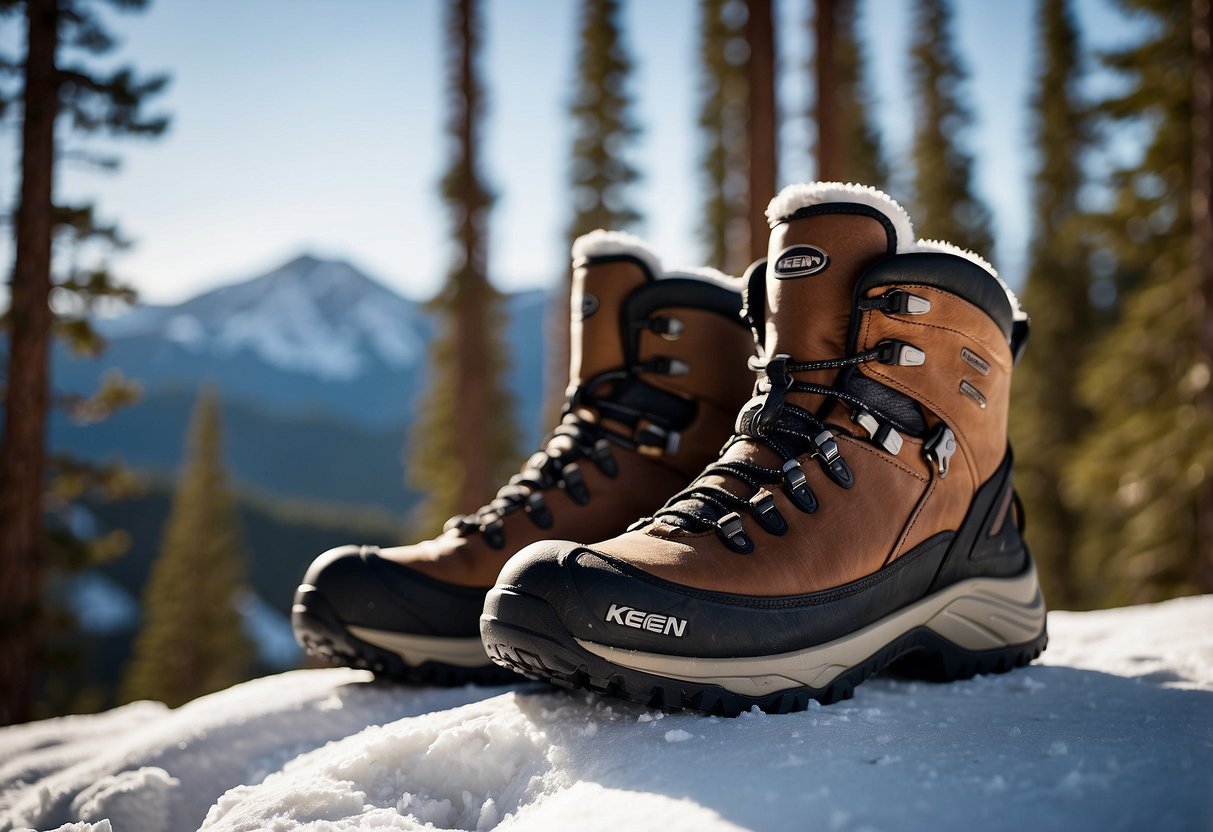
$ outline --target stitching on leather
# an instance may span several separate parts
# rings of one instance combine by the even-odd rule
[[[971,445],[964,430],[960,428],[956,419],[949,408],[940,404],[924,393],[909,387],[896,379],[886,374],[882,369],[869,364],[866,371],[883,380],[896,389],[924,403],[945,421],[958,437],[966,449],[962,455],[969,470],[974,483],[980,480],[978,473],[968,451]],[[868,350],[871,336],[870,331],[872,316],[866,318],[862,349]]]
[[[898,460],[887,455],[883,452],[867,445],[850,437],[840,434],[836,438],[851,446],[869,453],[873,455],[882,461],[897,468],[907,474],[922,482],[927,482],[928,478],[906,466]]]
[[[889,556],[895,562],[901,558],[897,554],[905,544],[909,538],[914,528],[924,509],[937,488],[939,481],[934,479],[928,487],[927,491],[920,499],[910,520]],[[886,566],[889,561],[886,558]]]
[[[969,332],[951,327],[929,322],[925,320],[921,320],[898,317],[895,321],[906,325],[934,329],[952,333],[984,348],[998,364],[1001,370],[1010,372],[1010,363],[1000,353],[1005,350],[1009,351],[1007,344],[1000,340],[993,344],[983,337],[976,336]],[[918,286],[921,290],[934,295],[938,298],[953,299],[952,295],[932,287]]]

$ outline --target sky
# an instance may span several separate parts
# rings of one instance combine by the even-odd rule
[[[138,289],[145,303],[176,303],[212,287],[255,276],[302,252],[345,258],[413,300],[436,293],[451,256],[447,215],[436,191],[445,159],[441,1],[435,0],[155,0],[147,14],[111,16],[122,47],[107,63],[131,63],[144,72],[168,71],[173,81],[154,109],[171,113],[173,126],[162,140],[89,145],[117,152],[124,161],[117,173],[100,172],[76,163],[63,164],[56,187],[61,201],[96,200],[102,218],[117,220],[134,245],[114,258],[115,271]],[[486,0],[486,41],[482,69],[490,97],[486,128],[487,178],[497,194],[488,242],[490,279],[504,290],[551,286],[563,272],[568,255],[564,230],[570,216],[566,181],[571,129],[566,115],[577,41],[575,0]],[[634,195],[645,221],[637,230],[669,264],[696,265],[701,249],[695,232],[704,194],[696,172],[696,0],[625,0],[625,38],[637,65],[631,88],[644,132],[632,156],[645,177]],[[956,44],[973,77],[966,94],[978,120],[969,141],[977,151],[977,187],[996,217],[996,265],[1016,284],[1023,270],[1032,166],[1028,104],[1032,81],[1034,2],[956,0]],[[913,123],[907,69],[910,0],[860,0],[861,24],[879,125],[895,172],[908,147]],[[779,103],[783,113],[779,185],[813,179],[809,129],[810,0],[777,0]],[[1075,0],[1086,43],[1104,48],[1136,38],[1141,31],[1102,0]],[[0,135],[0,193],[15,192],[16,132]],[[16,22],[6,22],[0,45],[10,51],[22,35]],[[11,242],[2,240],[0,260],[11,263]]]

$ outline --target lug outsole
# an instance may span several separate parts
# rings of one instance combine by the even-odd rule
[[[733,717],[756,706],[766,713],[781,714],[805,710],[811,700],[827,705],[852,698],[856,686],[889,667],[901,676],[936,681],[966,680],[980,674],[1000,674],[1028,664],[1042,653],[1047,644],[1047,631],[1029,642],[983,652],[966,651],[923,626],[909,630],[860,663],[842,672],[826,688],[797,687],[758,697],[734,693],[719,686],[663,677],[615,665],[583,649],[562,627],[553,610],[540,598],[511,592],[511,617],[529,619],[530,627],[506,621],[487,613],[481,619],[482,636],[490,658],[497,664],[533,680],[547,682],[567,689],[584,689],[650,707],[671,711],[688,710],[713,715]]]
[[[518,681],[516,674],[489,661],[487,654],[485,665],[468,668],[435,661],[428,661],[415,665],[407,663],[401,656],[355,637],[349,632],[323,596],[310,587],[304,586],[297,592],[291,618],[295,639],[308,655],[338,666],[369,670],[378,677],[406,683],[453,687],[469,684],[486,685],[507,685]]]

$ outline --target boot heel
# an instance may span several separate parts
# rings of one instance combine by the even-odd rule
[[[1001,674],[1026,665],[1040,656],[1047,646],[1048,639],[1046,630],[1029,642],[1002,648],[983,651],[971,651],[960,648],[931,631],[924,631],[921,646],[889,665],[888,673],[903,678],[936,682],[946,682],[970,679],[979,674]]]
[[[968,679],[978,674],[1003,673],[1027,664],[1040,655],[1047,645],[1046,612],[1033,564],[1018,577],[973,579],[949,590],[955,595],[920,628],[911,650],[891,666],[891,670],[900,675],[936,681]]]

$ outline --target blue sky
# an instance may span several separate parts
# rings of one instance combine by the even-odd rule
[[[213,286],[252,275],[302,251],[347,258],[413,299],[436,292],[448,260],[447,219],[436,192],[444,155],[441,3],[435,0],[157,0],[147,14],[113,18],[124,47],[118,57],[146,71],[168,70],[174,80],[161,105],[175,117],[171,132],[159,142],[128,141],[116,146],[125,162],[117,175],[66,165],[57,184],[61,199],[92,199],[137,242],[114,263],[148,302],[176,302]],[[490,230],[490,277],[504,290],[550,285],[563,271],[569,131],[565,112],[576,43],[575,0],[487,0],[487,47],[483,67],[490,98],[487,132],[488,177],[499,196]],[[693,265],[700,254],[695,232],[702,194],[696,175],[695,0],[634,0],[626,5],[627,40],[638,67],[632,86],[645,132],[633,157],[646,176],[635,197],[646,221],[638,231],[671,263]],[[973,76],[968,95],[979,120],[971,141],[978,152],[978,185],[996,217],[997,265],[1017,282],[1028,232],[1027,205],[1032,164],[1027,107],[1033,54],[1031,1],[961,0],[956,4],[958,45]],[[895,167],[908,146],[912,124],[906,70],[909,0],[861,0],[862,23],[880,124]],[[814,178],[806,120],[809,0],[777,2],[783,140],[780,185]],[[1101,0],[1077,0],[1086,41],[1104,47],[1136,37],[1137,29]],[[0,192],[12,193],[16,135],[0,136]],[[11,22],[0,43],[11,46],[18,34]],[[5,240],[0,255],[11,261],[11,245]]]

